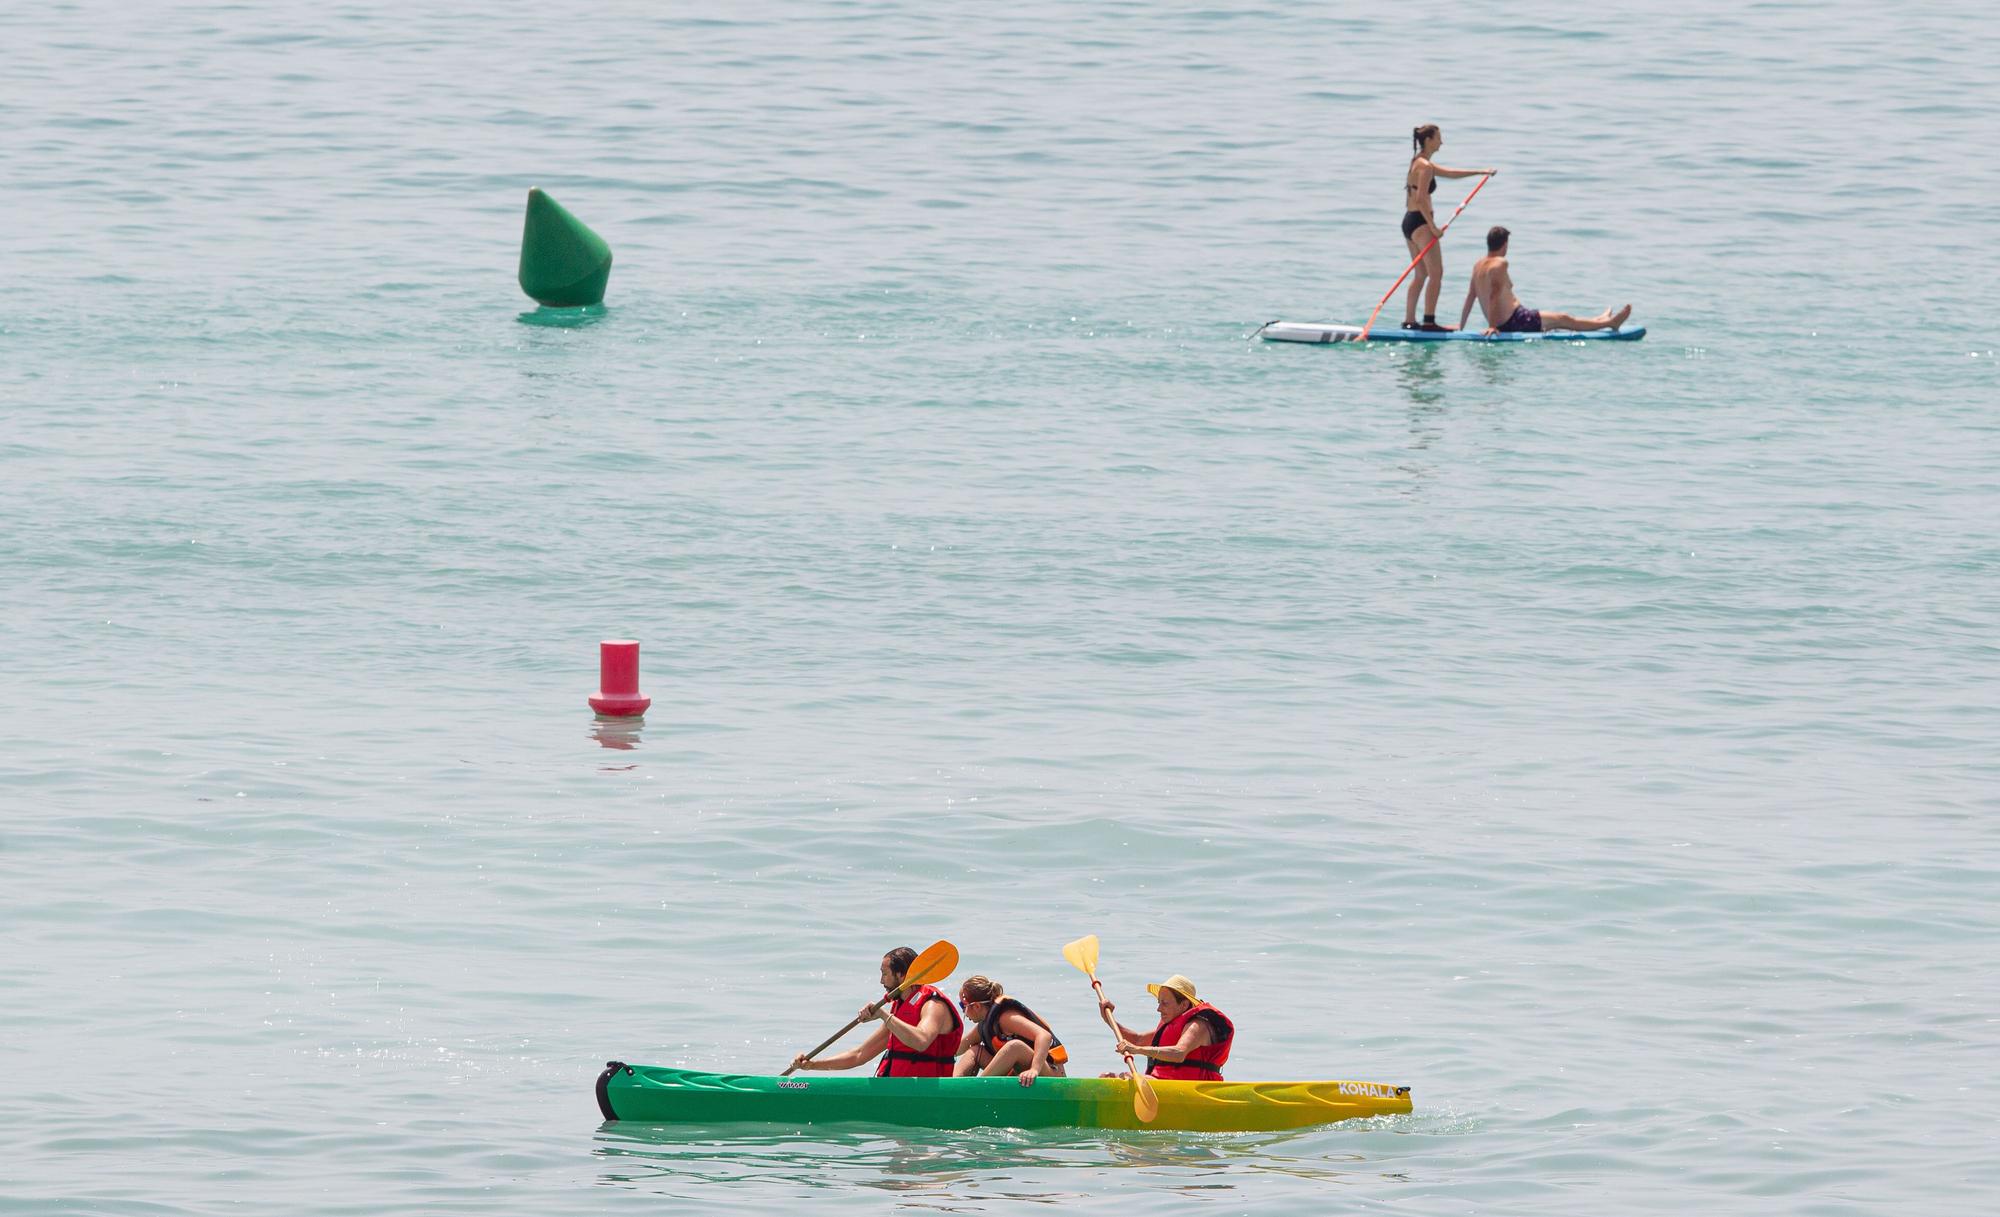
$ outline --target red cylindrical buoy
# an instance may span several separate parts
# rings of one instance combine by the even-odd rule
[[[589,699],[590,706],[600,715],[611,717],[634,717],[643,715],[652,701],[639,693],[639,642],[631,640],[607,640],[600,643],[600,691]]]

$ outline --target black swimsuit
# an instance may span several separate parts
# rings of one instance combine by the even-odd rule
[[[1415,210],[1407,210],[1401,225],[1402,233],[1406,240],[1411,239],[1414,232],[1419,228],[1430,222],[1423,212]],[[1429,194],[1434,195],[1437,187],[1435,176],[1429,183]]]

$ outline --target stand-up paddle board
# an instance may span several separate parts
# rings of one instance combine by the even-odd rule
[[[1541,340],[1558,341],[1637,341],[1647,333],[1644,325],[1625,328],[1589,331],[1506,332],[1488,335],[1477,329],[1441,332],[1381,327],[1368,332],[1368,341],[1424,343],[1429,342],[1474,342],[1497,343]],[[1264,340],[1316,344],[1359,341],[1364,327],[1349,325],[1276,321],[1263,326],[1258,333]]]

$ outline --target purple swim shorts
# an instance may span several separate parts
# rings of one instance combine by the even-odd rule
[[[1541,332],[1543,328],[1540,312],[1518,304],[1516,309],[1510,317],[1496,328],[1501,332]]]

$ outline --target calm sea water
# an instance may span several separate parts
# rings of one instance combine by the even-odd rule
[[[1025,1211],[1046,1201],[1092,1213],[1974,1213],[1999,1185],[2000,933],[1999,426],[1995,425],[1996,23],[1963,6],[1781,5],[1337,13],[1082,1],[1019,5],[576,6],[60,4],[0,9],[0,283],[0,1214]],[[1357,1077],[1413,1086],[1415,1115],[1284,1136],[817,1133],[704,1139],[598,1120],[589,1086],[605,1058],[769,1072],[849,1017],[886,947],[944,937],[1052,1019],[1091,1069],[1112,1061],[1061,943],[1092,932],[1128,1013],[1150,978],[1185,971],[1239,1021],[1234,1077]],[[1441,122],[1447,163],[1502,170],[1447,239],[1449,317],[1484,226],[1507,223],[1523,298],[1574,312],[1632,301],[1644,343],[1432,350],[1296,348],[1248,340],[1266,319],[1361,321],[1394,277],[1408,129]],[[527,326],[513,277],[525,190],[546,187],[618,251],[605,317],[581,328]],[[635,729],[591,718],[597,640],[639,637],[654,711]]]

